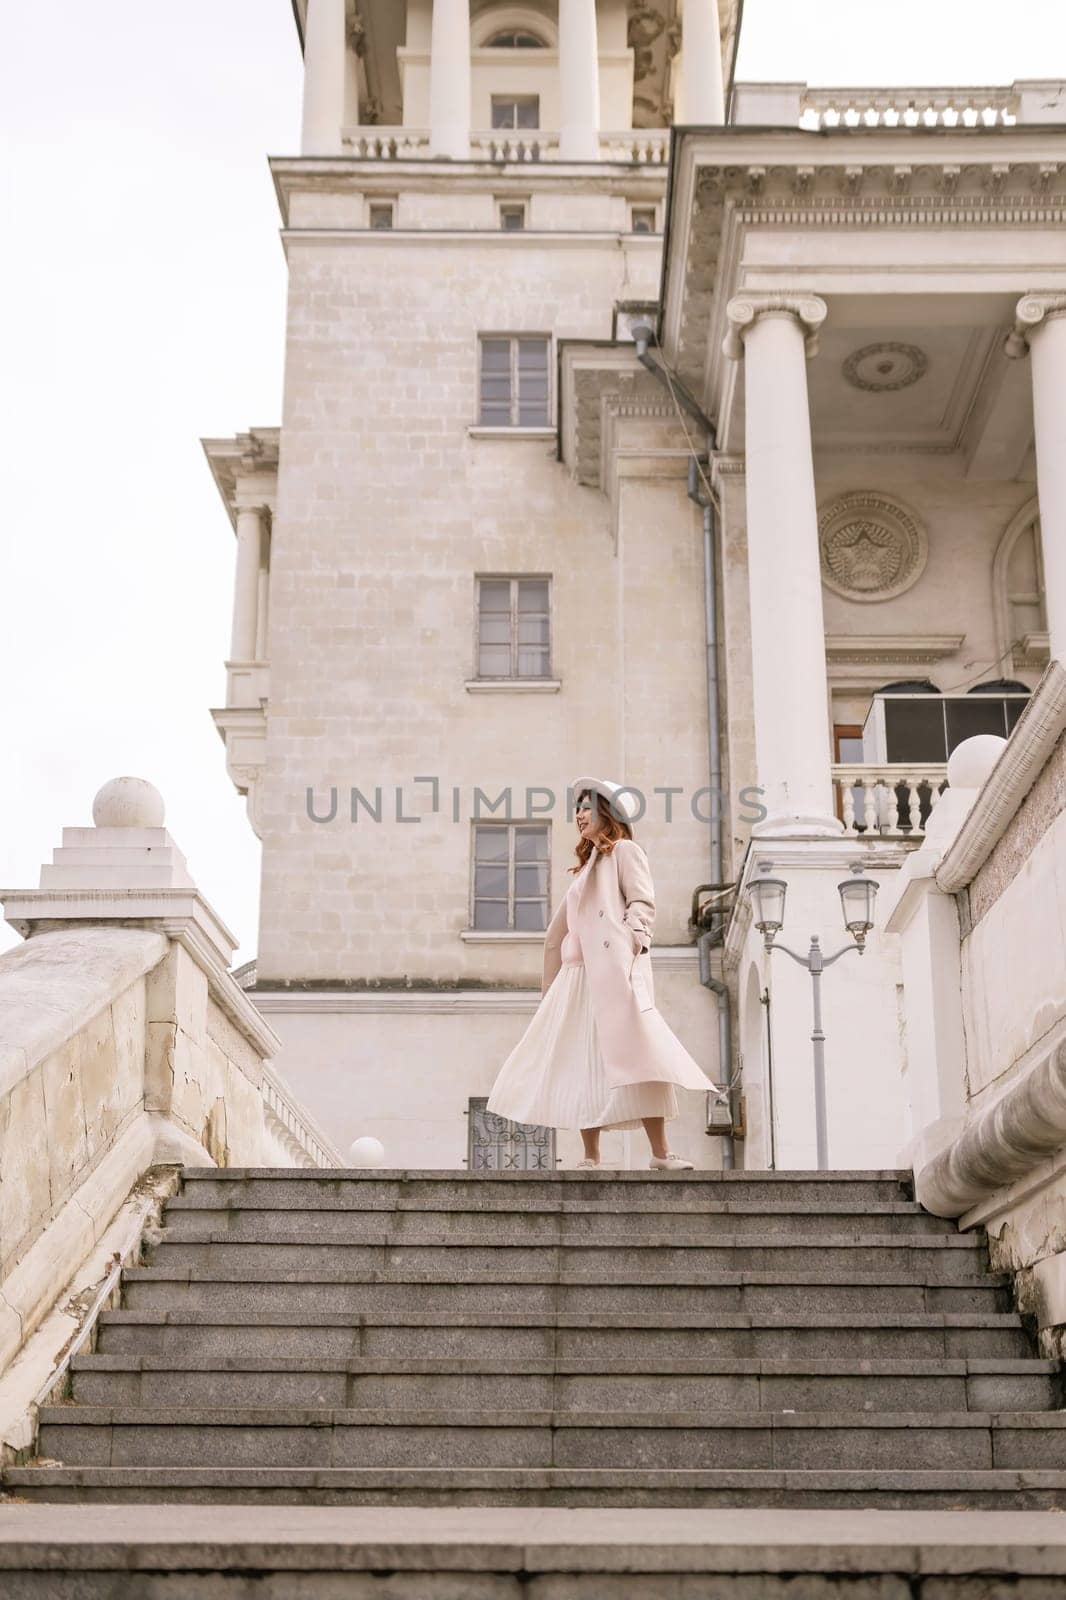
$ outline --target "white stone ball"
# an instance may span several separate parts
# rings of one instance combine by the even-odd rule
[[[93,799],[92,812],[94,825],[98,827],[119,827],[160,828],[164,826],[165,806],[162,796],[152,784],[138,777],[120,776],[104,784]]]
[[[990,734],[974,736],[960,743],[950,755],[947,765],[947,777],[950,789],[980,790],[998,760],[1007,741],[1002,737]]]
[[[371,1136],[363,1136],[356,1139],[350,1147],[349,1156],[352,1167],[361,1168],[383,1167],[385,1162],[385,1152],[383,1144],[377,1139]]]

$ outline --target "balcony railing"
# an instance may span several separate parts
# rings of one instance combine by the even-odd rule
[[[471,159],[502,163],[528,163],[552,162],[560,160],[558,132],[538,129],[522,130],[475,130],[471,135]],[[374,126],[345,128],[342,132],[342,145],[357,159],[398,161],[430,158],[430,132],[425,129]],[[669,129],[615,131],[600,133],[600,156],[606,162],[644,166],[665,166],[669,152]]]
[[[800,96],[801,127],[814,129],[837,126],[919,126],[936,127],[1013,125],[1019,116],[1020,96],[1013,87],[957,88],[807,88]]]
[[[883,837],[920,837],[947,781],[945,763],[885,763],[873,765],[840,763],[832,766],[832,777],[846,834],[852,837],[875,833]]]

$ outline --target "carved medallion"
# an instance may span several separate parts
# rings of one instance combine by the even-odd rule
[[[869,392],[883,392],[903,389],[919,381],[927,371],[928,359],[925,353],[915,345],[892,341],[886,341],[867,345],[853,352],[843,364],[842,371],[847,382],[858,389]]]
[[[904,592],[917,581],[927,560],[927,540],[924,528],[913,512],[880,494],[854,490],[833,500],[819,513],[819,542],[823,583],[838,594],[858,601],[882,601]]]

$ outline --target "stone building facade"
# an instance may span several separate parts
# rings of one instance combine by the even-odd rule
[[[769,955],[752,921],[750,883],[765,862],[792,884],[787,932],[839,943],[836,886],[856,860],[888,892],[922,839],[954,746],[973,733],[1009,733],[1048,659],[1066,648],[1066,489],[1061,447],[1066,369],[1066,95],[1053,83],[951,93],[733,84],[737,9],[725,0],[480,3],[476,0],[302,0],[295,9],[306,64],[302,153],[272,160],[290,272],[281,424],[204,445],[237,537],[235,606],[225,705],[212,712],[262,846],[261,920],[251,997],[284,1041],[279,1067],[337,1144],[373,1134],[394,1166],[458,1166],[464,1161],[570,1162],[577,1133],[549,1141],[488,1126],[477,1104],[538,1003],[543,930],[574,862],[573,779],[590,771],[639,789],[659,908],[653,955],[659,1009],[726,1096],[691,1097],[672,1143],[699,1165],[810,1166],[816,1158],[807,974]],[[897,935],[883,929],[826,980],[829,1161],[835,1166],[894,1167],[915,1134],[906,1092],[907,1002]],[[642,1159],[619,1134],[604,1159]]]

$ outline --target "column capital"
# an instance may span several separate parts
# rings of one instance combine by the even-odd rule
[[[806,354],[813,357],[818,347],[818,332],[828,313],[825,300],[813,293],[768,291],[750,291],[735,296],[727,303],[726,312],[728,330],[723,340],[722,350],[729,359],[740,360],[744,352],[744,335],[763,314],[792,315],[804,333]]]
[[[1012,359],[1022,358],[1029,353],[1029,341],[1033,333],[1047,322],[1066,315],[1066,293],[1050,291],[1037,291],[1026,294],[1019,300],[1015,309],[1015,324],[1004,344],[1005,353]]]
[[[234,508],[235,514],[238,518],[245,515],[255,515],[261,522],[265,522],[270,516],[270,506],[263,502],[254,501],[249,503],[237,502]]]

